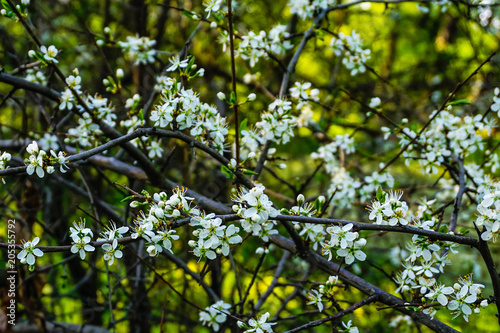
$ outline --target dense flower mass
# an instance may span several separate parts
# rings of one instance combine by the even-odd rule
[[[137,35],[136,37],[128,36],[126,42],[118,42],[118,44],[129,59],[133,61],[135,65],[154,63],[155,61],[156,50],[151,48],[156,44],[156,40],[151,40],[147,37],[140,37]]]
[[[226,138],[228,134],[226,119],[222,117],[214,106],[201,102],[197,93],[190,89],[186,90],[182,86],[179,91],[180,84],[173,79],[164,88],[162,92],[163,99],[163,103],[159,104],[151,113],[150,120],[157,126],[161,128],[169,128],[183,130],[188,130],[191,135],[201,142],[212,146],[219,151],[224,152],[226,145]]]
[[[261,31],[257,34],[251,31],[246,35],[242,36],[242,42],[240,43],[236,54],[243,59],[249,61],[251,67],[254,67],[257,62],[262,58],[266,59],[270,54],[279,55],[284,55],[286,51],[294,47],[288,39],[290,35],[286,30],[288,28],[284,25],[277,25],[271,29],[268,33]],[[227,41],[223,40],[223,44]]]
[[[273,229],[276,222],[274,221],[270,221],[270,219],[277,216],[279,212],[273,205],[268,196],[264,193],[265,187],[261,184],[257,184],[255,187],[249,190],[242,189],[238,195],[233,200],[237,203],[233,207],[233,209],[238,215],[244,219],[241,224],[245,231],[261,238],[265,241],[268,241],[270,235],[278,233],[277,230]]]
[[[371,55],[371,51],[368,49],[362,49],[362,42],[359,34],[357,34],[353,29],[351,35],[346,35],[342,33],[338,33],[338,37],[333,38],[331,42],[334,52],[338,56],[343,56],[342,62],[347,69],[350,70],[351,75],[354,76],[359,73],[363,73],[366,71],[365,62],[370,59]]]
[[[307,0],[289,0],[288,5],[290,9],[291,14],[297,14],[301,19],[312,18],[315,13],[316,12],[321,9],[327,9],[327,7],[336,4],[337,0],[315,0],[311,1]]]
[[[464,331],[484,331],[483,318],[473,316],[494,303],[483,315],[494,316],[500,307],[500,281],[495,262],[500,229],[500,166],[498,119],[500,115],[499,58],[500,6],[491,0],[382,1],[328,0],[143,2],[133,5],[112,1],[89,1],[77,8],[67,1],[1,1],[0,9],[5,25],[2,38],[0,157],[1,215],[5,217],[0,246],[6,250],[6,272],[17,277],[11,303],[23,301],[21,317],[79,319],[82,329],[100,324],[110,330],[195,331],[262,333],[293,331],[332,331],[344,333],[387,327],[402,333],[425,325],[438,332],[461,324]],[[72,308],[82,311],[70,316],[59,311]],[[87,216],[69,225],[81,212]]]

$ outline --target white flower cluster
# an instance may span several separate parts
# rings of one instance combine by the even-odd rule
[[[80,82],[81,84],[81,77],[77,75],[72,75],[67,77],[65,81],[68,86],[61,94],[61,102],[59,106],[59,110],[67,109],[71,111],[76,103],[76,99],[73,93],[70,88],[71,87],[76,93],[80,95],[82,94],[81,87]],[[76,69],[74,72],[78,72]]]
[[[376,170],[372,174],[364,177],[364,184],[361,186],[360,191],[361,201],[365,201],[372,197],[375,192],[379,187],[392,188],[394,185],[394,179],[391,174],[387,173],[379,174]]]
[[[261,238],[265,241],[268,241],[270,235],[278,233],[279,231],[272,229],[276,222],[274,221],[269,221],[270,218],[275,217],[279,214],[279,211],[273,207],[273,204],[264,192],[265,188],[262,184],[258,184],[250,190],[242,189],[237,197],[233,199],[237,204],[233,206],[233,210],[241,217],[244,219],[241,224],[245,231]]]
[[[303,194],[299,194],[297,197],[297,206],[293,206],[290,210],[285,213],[287,213],[294,216],[306,216],[311,217],[317,214],[317,210],[315,209],[315,205],[309,202],[305,202],[305,198]],[[321,196],[317,198],[318,203],[318,207],[323,204],[326,200],[324,196]]]
[[[457,253],[454,249],[457,244],[449,242],[433,241],[422,235],[413,235],[411,240],[406,244],[407,255],[403,265],[404,269],[396,274],[395,282],[399,285],[395,293],[401,293],[412,291],[413,297],[418,298],[420,294],[423,300],[431,304],[436,302],[452,311],[456,316],[463,315],[464,320],[468,320],[468,316],[472,313],[471,306],[475,308],[476,314],[480,311],[477,300],[484,285],[473,284],[470,276],[459,279],[460,284],[449,287],[437,282],[438,277],[444,273],[444,267],[452,263],[448,258],[448,252]],[[437,219],[425,220],[419,219],[431,216],[429,208],[435,201],[424,201],[418,208],[412,223],[415,227],[426,230],[430,230],[436,225]],[[424,307],[424,312],[432,316],[437,312],[435,306]],[[487,302],[481,302],[481,306],[487,306]],[[384,213],[382,219],[388,220]],[[396,209],[403,207],[398,204]]]
[[[484,227],[485,231],[481,234],[481,238],[485,241],[491,240],[496,243],[497,239],[500,235],[500,183],[489,180],[487,183],[478,188],[478,196],[481,200],[477,206],[478,216],[476,220],[476,227]]]
[[[7,164],[11,159],[11,154],[7,152],[3,152],[0,156],[0,170],[2,170],[7,169]],[[5,182],[1,176],[0,178],[4,184]]]
[[[361,200],[364,201],[371,197],[376,189],[380,186],[392,187],[394,183],[393,177],[389,173],[379,174],[375,171],[372,175],[364,177],[364,183],[362,184],[359,179],[351,177],[350,173],[346,169],[340,165],[338,156],[346,155],[354,153],[355,149],[354,139],[347,135],[337,135],[332,142],[319,148],[317,152],[312,153],[311,156],[314,159],[323,161],[327,172],[331,178],[331,183],[328,192],[329,195],[334,195],[331,203],[340,208],[350,207],[359,192]]]
[[[102,135],[102,131],[100,130],[98,125],[93,122],[92,118],[88,112],[84,112],[81,118],[78,119],[78,126],[75,128],[70,128],[68,131],[68,137],[64,139],[66,143],[76,143],[82,147],[91,147],[92,145],[91,141],[94,141],[98,136]]]
[[[485,285],[472,283],[472,274],[471,274],[463,278],[459,278],[459,283],[456,283],[451,287],[440,284],[435,284],[425,296],[431,302],[438,302],[441,306],[446,307],[455,315],[455,318],[461,315],[467,322],[474,308],[474,313],[480,313],[481,309],[488,306],[488,301],[485,299],[478,303],[478,299],[481,295],[483,286]],[[426,312],[432,316],[438,311],[434,308],[428,308],[423,312]]]
[[[377,199],[373,200],[371,205],[369,208],[370,211],[369,220],[375,220],[375,224],[396,226],[397,225],[408,225],[409,222],[408,217],[408,207],[405,201],[400,200],[403,194],[403,191],[390,191],[389,193],[383,192]]]
[[[52,150],[57,150],[59,149],[58,138],[56,135],[52,135],[49,133],[45,133],[43,137],[39,139],[39,144],[42,150],[49,150],[54,149]]]
[[[23,265],[24,264],[28,264],[30,269],[28,270],[33,271],[35,267],[35,261],[36,257],[40,257],[43,256],[43,252],[38,248],[35,247],[39,243],[40,239],[39,237],[35,237],[32,241],[28,241],[23,243],[23,250],[18,253],[17,257]]]
[[[454,291],[453,299],[448,303],[447,308],[452,311],[455,315],[455,317],[462,315],[464,320],[468,321],[468,316],[472,314],[471,305],[474,309],[474,313],[480,313],[480,307],[485,307],[488,305],[488,301],[486,300],[481,301],[479,305],[475,304],[478,298],[481,294],[482,290],[485,286],[481,284],[477,284],[473,283],[472,278],[472,274],[471,274],[463,278],[459,278],[459,283],[455,283],[453,287]]]
[[[207,13],[207,19],[209,18],[212,12],[218,12],[221,8],[222,3],[223,5],[223,0],[204,0],[202,4],[206,7],[205,10]]]
[[[333,299],[334,293],[334,288],[338,281],[338,276],[330,276],[326,283],[319,286],[318,290],[312,289],[307,293],[307,297],[309,301],[306,305],[312,305],[317,306],[319,311],[322,312],[324,308],[323,301],[323,296],[327,299]]]
[[[192,90],[178,89],[180,85],[174,80],[172,81],[167,81],[166,87],[163,91],[163,103],[159,104],[151,113],[150,118],[154,125],[163,128],[168,127],[181,130],[189,129],[191,135],[195,137],[200,142],[211,145],[217,150],[222,153],[225,147],[228,132],[226,118],[220,116],[216,108],[200,101],[199,96]]]
[[[58,60],[55,59],[59,51],[57,49],[54,45],[52,45],[47,48],[46,46],[42,45],[40,48],[41,53],[33,50],[31,50],[27,53],[30,57],[37,58],[45,63],[49,62],[58,63]]]
[[[84,101],[89,109],[98,120],[102,120],[105,124],[111,127],[115,127],[115,121],[117,117],[114,111],[114,107],[109,103],[107,98],[104,98],[96,94],[94,97],[87,95]],[[83,107],[79,107],[81,112],[84,110]]]
[[[359,333],[359,329],[355,326],[352,326],[352,322],[350,319],[347,323],[347,324],[344,322],[342,322],[342,324],[344,327],[344,329],[339,329],[338,332],[341,333]]]
[[[495,5],[495,1],[491,0],[474,0],[473,3],[478,4],[475,11],[480,24],[484,27],[488,27],[497,31],[500,29],[500,20],[497,15],[495,15],[494,11],[494,7],[488,5]],[[474,14],[474,9],[473,12]]]
[[[239,321],[237,323],[240,328],[245,329],[244,333],[270,333],[274,332],[272,328],[272,326],[278,324],[276,323],[267,323],[267,321],[270,315],[269,312],[267,312],[261,316],[257,319],[251,318],[248,322],[248,324],[244,323],[245,322]]]
[[[156,50],[151,48],[156,44],[156,40],[151,40],[147,37],[141,37],[140,38],[138,34],[136,37],[130,36],[127,37],[127,42],[123,42],[119,41],[118,44],[129,59],[133,61],[136,66],[141,64],[145,65],[149,63],[153,64],[155,61]]]
[[[260,58],[267,58],[269,53],[277,55],[284,55],[286,51],[294,47],[288,39],[291,35],[286,30],[286,25],[277,25],[270,30],[267,34],[264,30],[257,34],[251,31],[246,35],[242,36],[242,39],[235,54],[245,60],[249,60],[251,68],[252,66],[253,68]],[[225,44],[225,39],[222,40]]]
[[[323,225],[319,224],[293,222],[294,228],[298,231],[300,236],[305,240],[311,244],[314,250],[317,250],[319,245],[321,245],[324,240],[325,233]],[[317,214],[318,209],[320,212],[323,205],[326,200],[324,196],[318,197],[314,203],[309,202],[305,203],[305,197],[301,194],[297,195],[297,200],[298,206],[293,206],[290,210],[282,209],[282,213],[287,214],[294,216],[304,216],[311,217]]]
[[[493,103],[491,106],[491,110],[495,112],[498,112],[500,109],[500,87],[499,89],[498,87],[494,89]]]
[[[199,239],[197,241],[191,240],[189,245],[193,246],[193,253],[201,259],[205,257],[211,260],[215,259],[218,253],[228,257],[231,244],[232,245],[242,243],[242,237],[238,234],[239,228],[232,224],[228,226],[222,224],[222,220],[218,217],[217,219],[213,213],[206,215],[202,214],[198,216],[194,216],[191,220],[190,225],[196,227],[201,227],[194,231],[193,235]]]
[[[371,58],[371,53],[370,49],[362,49],[362,42],[359,35],[353,30],[350,36],[343,33],[339,33],[337,38],[334,37],[331,42],[334,52],[339,57],[343,55],[343,59],[342,62],[346,68],[350,70],[351,76],[355,76],[359,73],[363,73],[366,71],[365,62]]]
[[[169,90],[175,83],[176,85],[176,80],[168,76],[164,75],[159,75],[161,76],[156,77],[156,84],[154,88],[156,91],[161,93],[164,89]]]
[[[109,103],[107,98],[104,98],[96,94],[94,97],[90,95],[85,96],[83,99],[88,108],[92,113],[92,115],[87,112],[82,112],[85,110],[82,106],[78,106],[78,108],[82,113],[82,117],[78,119],[78,127],[69,129],[68,131],[69,137],[65,139],[65,142],[73,142],[77,143],[82,147],[89,147],[93,144],[90,142],[103,133],[101,132],[98,125],[94,123],[93,118],[100,120],[105,124],[112,127],[116,125],[115,121],[117,117],[114,111],[114,107]],[[79,80],[74,80],[79,83]]]
[[[437,286],[435,276],[443,273],[445,265],[452,264],[448,257],[448,252],[457,253],[454,249],[456,243],[430,241],[427,237],[419,235],[413,235],[412,239],[407,243],[406,248],[409,251],[401,251],[401,254],[406,257],[403,271],[398,273],[395,280],[398,285],[396,292],[404,292],[412,290],[419,291],[420,294],[425,295],[433,288]],[[424,198],[424,201],[418,208],[414,217],[406,219],[415,227],[420,229],[429,230],[436,225],[437,219],[431,216],[431,206],[436,200],[426,201]]]
[[[73,245],[71,248],[71,253],[79,253],[81,260],[84,260],[86,256],[86,252],[92,252],[96,249],[90,244],[92,236],[93,238],[93,233],[90,228],[85,227],[85,220],[81,220],[79,223],[73,222],[74,227],[70,227],[70,236],[73,241]]]
[[[279,144],[282,143],[286,143],[294,136],[293,129],[296,125],[297,118],[290,114],[291,112],[291,102],[281,99],[277,99],[269,105],[268,111],[261,114],[261,121],[257,122],[256,126],[260,131],[260,142],[263,143],[268,140],[274,141]]]
[[[31,68],[26,70],[26,75],[25,80],[43,85],[47,85],[47,79],[43,72],[38,68]]]
[[[266,141],[270,140],[278,144],[289,142],[290,138],[294,136],[293,129],[297,123],[297,118],[291,114],[291,102],[281,99],[277,99],[269,105],[268,110],[261,115],[261,120],[256,123],[256,128],[241,131],[240,150],[240,156],[242,159],[253,158],[257,156],[259,146],[265,144]],[[270,148],[267,155],[271,155],[276,152],[276,148]]]
[[[312,85],[310,82],[306,82],[302,83],[298,82],[295,82],[293,87],[289,88],[290,94],[293,99],[297,99],[299,102],[297,105],[297,109],[301,110],[303,107],[308,106],[310,101],[318,101],[319,99],[318,94],[319,96],[319,89],[315,88],[311,89]]]
[[[314,1],[306,0],[289,0],[287,5],[290,7],[290,11],[292,15],[296,14],[302,19],[312,18],[318,10],[325,9],[329,6],[335,5],[336,0],[312,0]]]
[[[111,265],[114,263],[114,259],[121,259],[124,253],[120,250],[124,247],[122,245],[118,245],[118,240],[124,237],[124,234],[129,231],[129,227],[125,226],[119,227],[117,228],[116,224],[112,222],[108,225],[101,234],[102,238],[98,238],[97,241],[110,241],[110,243],[102,244],[102,249],[104,253],[103,258],[106,261]]]
[[[122,120],[120,124],[125,128],[127,129],[127,133],[131,133],[132,132],[137,128],[144,125],[145,123],[145,121],[140,119],[138,116],[132,116],[132,117],[126,120]]]
[[[493,125],[485,119],[482,119],[482,115],[459,117],[451,114],[452,108],[450,105],[438,115],[424,132],[419,137],[414,144],[409,147],[403,154],[405,158],[405,163],[409,164],[410,159],[418,159],[423,169],[423,173],[427,174],[432,173],[437,174],[439,165],[440,167],[447,157],[454,155],[462,158],[478,150],[483,150],[484,146],[483,138],[481,132],[485,132],[490,135]],[[415,132],[407,128],[403,129],[407,135],[400,133],[400,145],[404,146],[410,142],[410,140],[416,136]],[[437,111],[434,111],[430,117],[433,117]]]
[[[220,324],[226,322],[228,310],[231,308],[231,305],[220,300],[210,306],[205,308],[204,311],[199,312],[199,319],[204,326],[211,327],[214,331],[218,332],[220,328]]]
[[[419,4],[416,5],[418,10],[423,13],[429,13],[430,10],[432,6],[434,6],[438,7],[441,12],[444,13],[446,12],[452,3],[452,1],[448,0],[438,0],[427,3]]]
[[[366,254],[360,249],[366,245],[366,239],[362,238],[358,239],[359,235],[357,232],[353,232],[349,231],[353,228],[353,224],[349,224],[342,226],[332,226],[327,228],[326,232],[331,236],[330,240],[323,243],[323,255],[328,255],[328,260],[331,260],[334,252],[339,257],[344,258],[347,265],[349,265],[353,263],[355,259],[362,261],[366,260]]]
[[[132,238],[144,237],[148,242],[147,251],[151,256],[155,256],[162,252],[162,247],[171,252],[172,240],[176,240],[180,237],[174,234],[176,230],[166,230],[164,226],[170,224],[169,220],[180,218],[184,216],[198,216],[200,213],[199,209],[191,205],[194,199],[185,195],[187,189],[183,188],[175,188],[172,195],[169,198],[165,192],[154,193],[152,203],[140,203],[134,200],[131,204],[132,207],[137,207],[140,205],[149,204],[150,206],[147,214],[141,211],[141,215],[135,221],[136,226]],[[156,235],[153,231],[158,228]],[[148,197],[147,191],[143,193]]]
[[[330,143],[319,148],[318,151],[311,154],[311,158],[316,159],[324,160],[326,171],[332,175],[338,172],[339,167],[339,163],[336,155],[341,149],[346,154],[352,154],[355,150],[354,143],[354,139],[347,134],[343,135],[337,135],[335,139]]]
[[[65,173],[69,168],[66,164],[67,160],[66,153],[60,150],[57,155],[54,150],[51,150],[51,156],[48,156],[44,150],[39,149],[38,144],[34,141],[26,147],[26,151],[31,155],[24,161],[27,166],[26,172],[27,170],[28,175],[32,175],[35,171],[38,177],[43,178],[45,174],[45,170],[48,174],[52,174],[55,170],[54,165],[60,165],[60,172]]]

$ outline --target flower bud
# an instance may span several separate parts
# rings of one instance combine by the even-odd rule
[[[299,194],[297,197],[297,202],[299,206],[302,206],[303,202],[304,204],[305,198],[303,194]]]
[[[217,92],[217,96],[221,101],[225,101],[226,100],[226,96],[223,92],[219,92],[218,94]]]
[[[217,28],[218,25],[217,24],[214,20],[212,23],[211,21],[210,27],[213,28]]]
[[[97,45],[102,47],[104,45],[104,41],[102,40],[97,40],[96,43]]]
[[[190,240],[188,243],[189,246],[191,247],[195,247],[196,245],[196,241],[194,240]]]
[[[35,57],[36,56],[36,52],[34,50],[30,50],[28,53],[29,57]]]
[[[111,33],[110,32],[110,28],[109,27],[105,27],[104,29],[104,33],[107,34]]]
[[[116,71],[116,77],[120,79],[124,77],[124,73],[123,69],[119,68]]]
[[[254,93],[250,93],[252,94],[248,95],[248,101],[250,102],[255,100],[256,98],[256,94]]]
[[[319,202],[323,204],[324,202],[325,204],[326,200],[325,196],[322,195],[317,198]]]

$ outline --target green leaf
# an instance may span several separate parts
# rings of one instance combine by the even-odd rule
[[[257,175],[259,174],[255,172],[247,169],[243,169],[242,172],[246,175]]]
[[[4,8],[8,11],[12,11],[12,9],[9,4],[8,4],[6,0],[1,0],[1,3]]]
[[[377,190],[376,197],[379,201],[380,203],[384,203],[385,201],[385,193],[382,189],[380,185]]]
[[[240,124],[239,127],[239,136],[241,139],[242,135],[242,130],[243,132],[246,128],[246,127],[248,120],[246,117]]]
[[[123,202],[131,199],[135,197],[133,196],[128,196],[124,198],[119,202]]]
[[[230,169],[227,166],[223,165],[221,167],[221,171],[227,178],[232,179],[234,178],[234,176]]]
[[[461,99],[463,100],[452,101],[454,102],[449,102],[448,105],[455,106],[467,105],[471,103],[469,101],[468,99]]]
[[[230,95],[230,101],[229,99],[230,104],[234,105],[236,102],[236,96],[234,91],[232,91]]]
[[[320,212],[324,203],[320,203],[322,202],[317,198],[316,199],[314,202],[314,206],[317,212]]]
[[[143,109],[140,110],[138,116],[139,114],[139,119],[141,120],[141,124],[144,120]]]
[[[318,39],[323,41],[324,40],[325,32],[323,30],[317,29],[316,31],[315,29],[315,34]]]
[[[448,233],[449,231],[449,229],[447,225],[443,225],[439,228],[438,232],[444,233]]]
[[[193,13],[188,11],[182,11],[181,13],[186,16],[186,17],[191,18],[193,17]]]

